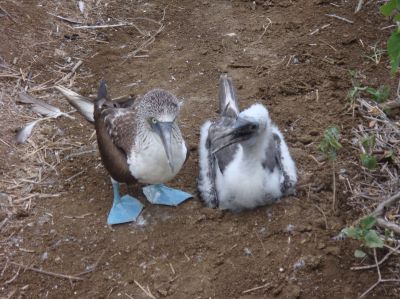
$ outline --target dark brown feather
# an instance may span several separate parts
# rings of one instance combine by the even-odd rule
[[[102,81],[99,91],[99,97],[95,103],[94,118],[99,151],[104,165],[112,178],[118,182],[133,183],[137,180],[131,175],[127,161],[127,156],[130,151],[133,144],[136,129],[134,121],[135,112],[133,108],[115,108],[128,103],[133,104],[132,99],[128,99],[125,101],[118,102],[108,101],[106,91],[102,90]]]

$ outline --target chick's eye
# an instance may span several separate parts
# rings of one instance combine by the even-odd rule
[[[151,121],[154,125],[155,124],[157,123],[157,119],[156,118],[152,118]]]

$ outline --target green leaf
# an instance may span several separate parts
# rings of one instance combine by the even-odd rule
[[[370,230],[366,233],[365,238],[365,244],[367,247],[374,248],[382,248],[384,244],[382,240],[380,238],[375,230]]]
[[[391,63],[391,69],[393,75],[397,70],[399,65],[400,59],[400,34],[398,30],[394,30],[391,35],[387,42],[387,49],[388,53]]]
[[[372,136],[367,135],[369,136],[364,137],[361,142],[362,142],[362,144],[367,150],[371,150],[375,145],[376,143],[376,139],[375,135],[370,135]]]
[[[374,226],[376,222],[376,218],[372,216],[368,216],[363,218],[360,220],[360,225],[361,229],[365,230],[369,230],[370,229]]]
[[[363,258],[367,255],[366,254],[364,251],[357,249],[356,251],[355,249],[354,256],[357,258]]]
[[[361,161],[363,166],[369,169],[370,170],[375,169],[377,166],[378,165],[376,157],[370,155],[366,153],[362,153],[360,156]]]
[[[342,232],[347,236],[354,239],[359,239],[361,236],[361,230],[358,228],[351,227],[347,227],[343,229]]]
[[[333,126],[325,130],[323,139],[319,145],[319,149],[331,160],[335,160],[336,158],[336,153],[340,148],[341,150],[342,146],[339,142],[338,140],[340,136],[340,131],[338,127],[334,126]]]
[[[373,100],[379,103],[381,103],[385,101],[389,98],[390,92],[390,88],[384,85],[383,85],[376,89],[369,87],[366,90],[366,91],[373,96]]]
[[[392,13],[396,8],[397,1],[395,0],[390,0],[389,2],[384,5],[383,4],[380,8],[381,13],[385,16],[387,17],[391,15]]]

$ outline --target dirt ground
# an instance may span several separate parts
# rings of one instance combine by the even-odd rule
[[[128,190],[146,204],[140,222],[110,227],[105,224],[111,204],[112,192],[109,177],[100,162],[92,126],[74,112],[76,119],[60,118],[47,123],[38,132],[56,142],[68,141],[72,149],[61,151],[56,167],[43,167],[40,183],[33,184],[29,191],[37,195],[2,228],[0,247],[0,298],[330,298],[356,298],[377,280],[375,270],[352,272],[350,267],[361,263],[352,255],[358,244],[349,240],[337,241],[332,238],[361,215],[346,202],[349,196],[344,180],[337,180],[337,210],[332,212],[332,177],[330,165],[317,163],[312,157],[319,157],[318,144],[325,129],[333,124],[339,125],[343,132],[344,150],[339,154],[337,169],[351,179],[359,172],[357,156],[350,147],[350,129],[361,121],[346,111],[346,95],[351,87],[349,70],[359,70],[370,86],[392,85],[386,56],[377,64],[366,57],[372,54],[370,45],[384,48],[390,30],[379,30],[389,24],[379,13],[377,4],[368,3],[357,16],[353,14],[355,1],[294,0],[250,1],[115,1],[87,1],[84,15],[79,10],[76,1],[0,1],[3,12],[0,16],[0,59],[18,73],[32,76],[24,85],[32,94],[67,111],[72,110],[54,89],[33,87],[66,75],[59,66],[83,62],[75,75],[60,83],[86,95],[94,94],[101,78],[107,79],[111,95],[140,94],[154,87],[168,88],[185,101],[179,123],[191,150],[191,156],[179,175],[169,185],[193,193],[194,198],[175,208],[152,205],[146,202],[137,185]],[[196,192],[199,127],[205,120],[216,117],[218,77],[223,71],[233,76],[242,109],[258,101],[267,106],[273,119],[282,130],[297,164],[300,178],[296,195],[274,205],[236,214],[205,208]],[[21,159],[21,151],[33,145],[16,145],[13,141],[15,131],[27,121],[4,107],[17,99],[13,77],[0,77],[3,86],[1,94],[1,192],[13,194],[12,180],[30,160]],[[71,29],[72,25],[48,13],[95,24],[131,22],[153,34],[165,24],[152,43],[130,56],[147,38],[132,26],[94,29]],[[400,289],[384,283],[368,295],[372,298],[399,298]],[[25,269],[11,262],[55,273],[78,276],[84,280],[72,280]],[[352,24],[326,15],[334,14],[353,20]],[[23,114],[26,107],[12,106]]]

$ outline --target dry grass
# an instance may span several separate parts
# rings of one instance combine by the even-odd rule
[[[352,142],[354,149],[360,153],[367,153],[377,158],[378,163],[378,167],[372,170],[362,167],[360,172],[356,178],[353,178],[352,187],[352,196],[348,203],[357,209],[361,209],[364,214],[370,214],[378,205],[383,200],[398,192],[400,188],[399,172],[400,166],[400,154],[399,150],[400,136],[400,128],[395,122],[388,118],[378,105],[365,99],[359,98],[358,101],[359,107],[359,111],[366,122],[353,129],[353,138]],[[397,202],[391,209],[386,212],[386,218],[400,225],[400,202]],[[375,142],[371,148],[367,148],[362,141],[374,135]]]

